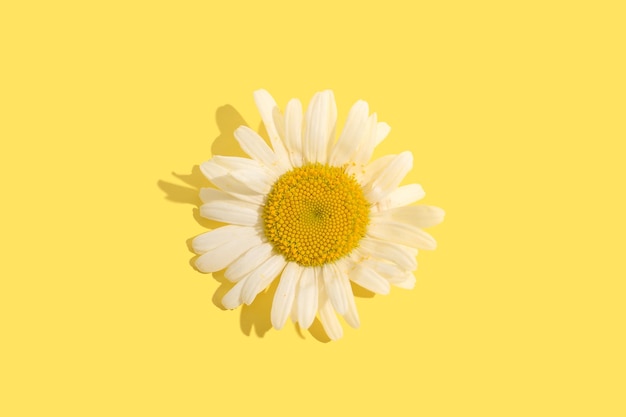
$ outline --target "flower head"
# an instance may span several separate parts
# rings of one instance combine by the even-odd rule
[[[417,249],[435,249],[435,240],[421,229],[435,225],[443,220],[444,211],[436,207],[412,204],[425,196],[419,184],[399,185],[412,166],[411,152],[385,156],[370,162],[375,147],[388,135],[390,128],[386,123],[378,122],[376,114],[369,115],[368,103],[359,100],[350,110],[344,129],[335,142],[337,112],[333,93],[329,90],[315,94],[304,116],[300,102],[294,98],[289,102],[283,115],[268,92],[259,89],[254,96],[269,137],[271,147],[255,132],[244,125],[235,130],[235,138],[249,158],[216,156],[201,165],[202,172],[217,188],[203,188],[200,194],[203,203],[200,212],[203,217],[229,224],[196,237],[192,247],[200,255],[195,264],[202,272],[213,272],[225,269],[225,277],[236,284],[222,299],[223,306],[232,309],[251,302],[275,280],[279,281],[272,305],[271,322],[276,329],[282,328],[289,317],[303,328],[309,328],[317,314],[330,339],[339,339],[343,332],[336,313],[340,314],[350,326],[359,327],[359,320],[350,281],[378,294],[388,294],[391,285],[406,288],[414,287]]]

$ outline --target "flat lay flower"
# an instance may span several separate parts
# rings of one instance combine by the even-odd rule
[[[445,213],[438,207],[412,204],[425,196],[419,184],[399,185],[412,166],[412,154],[408,151],[371,160],[374,149],[389,133],[391,127],[370,114],[367,102],[357,101],[350,110],[343,131],[335,138],[337,110],[333,93],[328,90],[315,94],[304,114],[300,100],[290,100],[283,114],[267,90],[259,90],[253,94],[269,138],[270,147],[260,135],[244,125],[235,130],[235,138],[248,157],[216,156],[201,165],[202,173],[218,188],[202,188],[200,195],[203,203],[199,211],[203,217],[227,224],[193,239],[193,250],[200,255],[195,264],[200,271],[209,273],[225,269],[224,276],[235,284],[221,301],[226,308],[233,309],[244,303],[249,304],[275,280],[279,279],[271,310],[271,323],[277,329],[282,328],[289,317],[302,328],[309,328],[317,315],[329,337],[334,340],[343,336],[343,330],[337,314],[355,329],[359,323],[351,282],[377,294],[388,294],[392,285],[409,289],[415,285],[416,256],[418,249],[435,249],[436,242],[424,229],[442,222]]]

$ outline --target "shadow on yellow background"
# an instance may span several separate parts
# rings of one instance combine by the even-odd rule
[[[201,203],[199,196],[200,189],[211,185],[202,173],[198,165],[194,165],[190,174],[172,174],[187,185],[183,186],[162,180],[157,181],[158,187],[166,193],[165,199],[172,202],[190,204],[194,205],[193,212],[194,219],[202,226],[207,229],[216,229],[224,224],[209,220],[200,216],[199,207]],[[216,112],[216,122],[220,133],[213,142],[211,148],[212,155],[218,155],[248,157],[238,145],[233,133],[239,126],[248,125],[238,111],[232,105],[225,105],[218,108]],[[269,288],[258,295],[251,305],[245,305],[241,306],[240,324],[241,330],[245,335],[251,336],[253,328],[255,334],[261,338],[272,328],[270,317],[272,301],[278,283],[276,279]],[[212,296],[212,303],[221,310],[225,310],[221,302],[222,297],[235,285],[224,278],[224,271],[219,271],[211,275],[220,285]],[[316,318],[313,324],[308,330],[315,339],[326,344],[330,340],[323,329],[320,321]],[[195,266],[195,262],[198,257],[193,251],[192,244],[194,237],[190,237],[186,242],[189,251],[194,254],[189,263],[192,268],[199,272]],[[373,297],[374,294],[358,286],[353,286],[354,295],[358,297]],[[267,133],[261,123],[257,131],[268,142]],[[294,328],[300,337],[305,338],[297,323]]]

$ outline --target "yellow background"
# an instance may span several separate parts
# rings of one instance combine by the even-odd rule
[[[259,415],[542,416],[626,416],[625,387],[624,144],[626,137],[625,30],[623,1],[551,2],[381,2],[209,1],[203,2],[4,2],[0,9],[1,262],[0,414],[4,416],[174,416]],[[413,151],[416,165],[406,181],[422,183],[428,195],[424,202],[447,210],[446,222],[430,230],[440,244],[435,252],[420,252],[417,288],[411,291],[394,288],[388,297],[359,292],[360,330],[346,328],[343,340],[327,344],[318,326],[300,333],[290,322],[281,332],[269,328],[267,295],[253,306],[226,312],[215,303],[227,287],[221,274],[204,275],[191,268],[190,239],[206,230],[208,222],[197,221],[198,188],[206,184],[196,166],[216,153],[236,154],[231,131],[241,123],[260,128],[251,92],[267,88],[283,108],[292,96],[307,102],[315,91],[331,87],[337,97],[340,125],[353,102],[363,98],[393,130],[376,154]]]

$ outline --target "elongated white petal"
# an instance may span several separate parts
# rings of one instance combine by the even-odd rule
[[[403,269],[397,266],[396,264],[390,263],[384,260],[369,258],[371,259],[365,259],[361,261],[361,264],[368,267],[372,269],[386,279],[390,280],[388,279],[403,277],[410,272]],[[358,253],[362,258],[366,258],[368,257]]]
[[[367,232],[367,236],[379,239],[398,243],[420,249],[436,249],[436,242],[430,235],[419,228],[413,226],[406,223],[384,220],[373,217]]]
[[[225,308],[230,309],[234,309],[240,306],[243,302],[241,296],[242,290],[245,284],[248,277],[245,278],[236,283],[236,285],[227,292],[222,299],[222,304]]]
[[[268,169],[277,173],[277,174],[281,174],[286,170],[283,164],[278,157],[259,135],[247,126],[241,126],[233,133],[236,139],[244,151],[252,158]]]
[[[324,93],[326,94],[330,103],[329,114],[329,123],[330,127],[327,134],[328,138],[326,144],[326,148],[323,157],[323,162],[326,163],[328,162],[329,154],[335,141],[336,128],[337,120],[337,107],[335,98],[332,90],[326,90]]]
[[[371,216],[377,216],[386,215],[381,213],[387,211],[392,208],[404,206],[408,205],[423,198],[425,194],[420,184],[409,184],[407,185],[401,186],[390,193],[387,197],[382,199],[371,207]]]
[[[363,134],[364,136],[354,157],[354,162],[359,166],[363,166],[368,163],[371,158],[374,151],[377,131],[377,114],[373,113],[368,119],[366,123],[365,129]]]
[[[351,166],[347,169],[349,174],[354,174],[364,190],[370,189],[373,181],[381,175],[381,174],[387,167],[398,155],[386,155],[373,161],[365,167]]]
[[[228,171],[245,169],[246,170],[262,171],[266,174],[270,174],[271,172],[263,169],[263,166],[257,161],[253,159],[241,157],[216,155],[212,157],[210,161],[222,167]]]
[[[257,161],[253,159],[229,156],[215,156],[207,163],[209,171],[211,163],[223,169],[217,171],[213,168],[213,172],[221,175],[246,174],[250,177],[254,177],[255,181],[259,181],[260,183],[272,185],[278,177],[276,173],[266,168]],[[242,183],[248,185],[247,181]],[[208,172],[210,175],[212,172]]]
[[[200,213],[203,217],[220,222],[248,226],[254,226],[258,224],[261,216],[261,207],[254,204],[241,201],[227,200],[215,200],[203,204],[200,208]]]
[[[388,195],[386,199],[389,203],[390,208],[405,206],[413,203],[421,199],[426,195],[421,185],[417,184],[408,184],[397,188]]]
[[[316,93],[310,103],[306,113],[306,119],[304,141],[303,145],[305,161],[313,163],[317,162],[326,163],[328,156],[328,149],[332,133],[334,132],[336,121],[336,108],[333,93],[329,90]]]
[[[258,162],[263,166],[268,167],[272,167],[276,162],[276,155],[259,134],[246,126],[241,126],[235,130],[234,135],[241,147],[250,157]]]
[[[298,286],[297,301],[297,315],[300,326],[304,329],[308,329],[313,322],[318,308],[318,293],[317,274],[316,267],[308,267],[303,269]]]
[[[287,171],[292,167],[288,164],[287,153],[279,133],[282,127],[283,126],[277,126],[275,122],[276,120],[280,121],[282,117],[275,101],[271,95],[265,90],[258,90],[254,92],[254,98],[258,109],[268,134],[269,139],[282,171]]]
[[[277,106],[276,102],[269,92],[263,89],[259,89],[253,93],[254,99],[268,134],[270,138],[278,136],[278,133],[275,126],[273,118],[273,111]]]
[[[262,243],[263,239],[256,233],[247,232],[240,234],[237,238],[227,242],[220,246],[210,249],[199,257],[195,263],[198,269],[203,272],[213,272],[221,270],[225,268],[249,249]]]
[[[432,250],[436,249],[437,245],[436,240],[428,233],[421,229],[417,228],[415,230],[417,235],[415,238],[414,246],[419,249]]]
[[[340,339],[343,335],[343,330],[327,294],[324,284],[319,280],[318,284],[319,298],[319,312],[320,320],[324,329],[331,340],[335,340]]]
[[[247,226],[227,225],[202,234],[194,238],[192,242],[192,247],[195,253],[201,254],[234,240],[235,241],[241,237],[252,236],[258,234],[255,229]]]
[[[419,228],[427,228],[439,224],[443,219],[446,213],[441,208],[433,206],[421,205],[411,206],[393,208],[383,215],[389,217],[394,220],[406,223]]]
[[[351,161],[363,139],[369,112],[369,108],[367,103],[360,100],[353,105],[349,113],[343,130],[337,142],[332,149],[330,159],[330,165],[337,166],[341,166]]]
[[[210,178],[211,182],[229,195],[239,200],[245,201],[260,205],[264,202],[265,195],[250,187],[256,185],[266,176],[259,175],[255,183],[247,184],[240,179],[236,178],[230,173],[224,168],[216,164],[212,160],[202,164],[201,168],[205,175]],[[200,192],[200,197],[204,203],[213,200],[211,188],[203,188]]]
[[[347,293],[346,295],[345,289],[342,283],[343,278],[337,268],[334,264],[328,264],[323,266],[322,271],[324,285],[326,289],[326,292],[335,310],[342,315],[346,314],[348,306]]]
[[[237,282],[249,274],[270,258],[273,248],[270,243],[263,243],[263,244],[253,247],[232,263],[225,271],[224,275],[230,282]]]
[[[293,98],[287,105],[285,116],[285,138],[287,150],[292,164],[295,167],[302,166],[303,162],[302,129],[302,106],[299,100]]]
[[[417,250],[406,246],[386,241],[365,237],[360,242],[360,250],[373,258],[385,259],[396,264],[401,268],[410,271],[416,270],[417,262],[415,258],[417,255]]]
[[[259,175],[259,171],[247,170],[238,170],[232,172],[231,176],[242,184],[246,184],[249,188],[259,194],[264,195],[268,194],[274,182],[272,181],[266,181],[270,178]]]
[[[223,192],[228,196],[228,200],[234,199],[251,203],[257,206],[261,206],[264,202],[265,196],[261,194],[253,193],[255,194],[241,194],[230,192],[225,192],[211,188],[200,188],[200,198],[203,203],[207,203],[216,199],[225,199],[222,194],[216,196],[216,191]]]
[[[295,298],[293,303],[292,304],[292,308],[289,314],[291,321],[295,324],[299,323],[298,322],[298,302],[297,304],[298,296],[298,286],[297,284],[295,291]],[[299,284],[299,279],[298,282]]]
[[[355,252],[360,252],[357,254],[360,261],[360,265],[367,267],[375,271],[392,285],[406,289],[410,289],[414,287],[416,281],[414,276],[411,271],[406,271],[394,264],[383,260],[370,258],[364,259],[369,257],[363,254],[358,248]]]
[[[350,277],[351,280],[362,287],[375,293],[384,295],[388,294],[390,290],[390,286],[389,282],[374,270],[361,264],[358,264]]]
[[[261,205],[253,204],[248,203],[250,202],[245,202],[234,196],[229,193],[213,188],[201,188],[200,194],[201,200],[205,203],[209,203],[217,201],[229,202],[235,204],[252,205],[258,207]]]
[[[349,273],[353,270],[354,266],[351,262],[344,258],[344,260],[340,260],[335,264],[337,272],[340,273],[341,281],[348,301],[347,310],[343,316],[345,320],[351,327],[356,328],[360,327],[360,321],[351,285],[350,286]]]
[[[270,285],[273,280],[280,274],[286,265],[286,261],[282,255],[274,255],[267,260],[251,273],[242,291],[242,295],[241,296],[244,303],[248,305],[252,303],[258,294]]]
[[[382,142],[388,135],[391,129],[391,128],[387,123],[383,122],[379,122],[377,125],[376,138],[375,146],[376,146]]]
[[[228,193],[240,195],[257,195],[260,193],[249,186],[250,185],[243,182],[231,175],[233,171],[227,169],[219,164],[215,159],[215,158],[201,164],[200,168],[204,175],[216,186]],[[259,176],[259,181],[266,178],[266,176],[257,172]]]
[[[277,135],[277,133],[272,116],[273,110],[277,105],[274,99],[269,92],[263,89],[259,89],[253,93],[254,99],[267,131],[271,135]]]
[[[365,194],[367,199],[373,203],[377,202],[384,198],[397,188],[400,183],[407,173],[411,170],[413,160],[411,152],[403,152],[392,160],[382,172],[367,185]]]
[[[274,107],[272,114],[274,123],[279,137],[282,141],[283,148],[285,145],[285,138],[286,134],[285,127],[285,118],[278,108],[279,107]]]
[[[413,289],[415,285],[416,281],[415,276],[411,272],[407,272],[406,274],[402,276],[389,278],[389,282],[393,285],[400,288],[407,289]]]
[[[293,262],[289,262],[283,271],[273,300],[271,312],[271,322],[273,327],[280,330],[284,325],[293,307],[296,291],[296,287],[300,278],[302,267]]]
[[[273,118],[276,129],[278,133],[278,138],[276,142],[273,146],[278,157],[282,167],[285,172],[291,170],[293,167],[290,160],[290,156],[286,146],[286,132],[285,117],[276,106],[273,111]],[[280,151],[276,151],[277,148]]]

